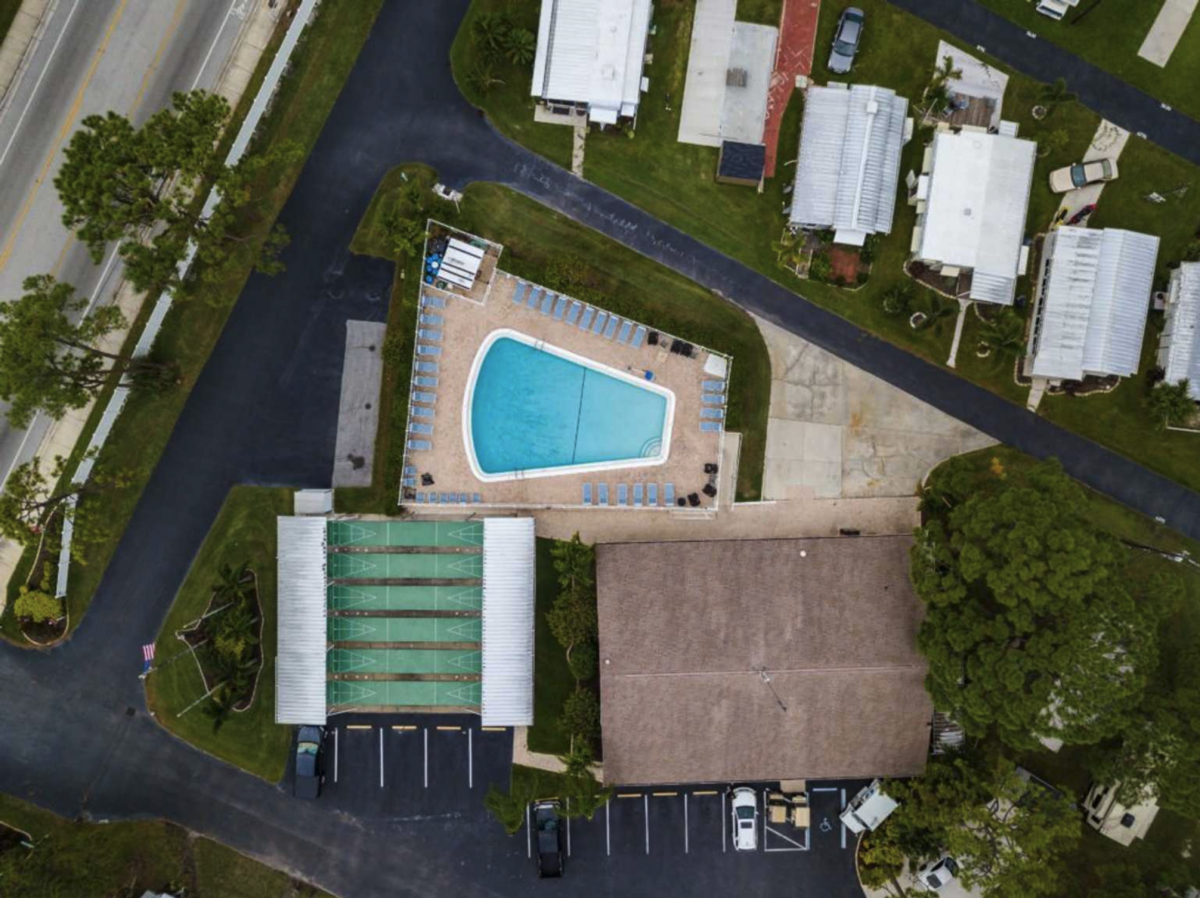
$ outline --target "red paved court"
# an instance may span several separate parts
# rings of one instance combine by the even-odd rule
[[[812,68],[814,45],[820,10],[820,0],[785,0],[782,14],[776,60],[770,86],[764,140],[766,148],[765,176],[774,176],[780,127],[797,75],[809,75]]]

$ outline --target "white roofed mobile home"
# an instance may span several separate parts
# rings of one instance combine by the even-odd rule
[[[1168,290],[1164,329],[1161,335],[1156,363],[1165,371],[1164,381],[1174,384],[1186,379],[1189,383],[1189,396],[1200,402],[1200,262],[1184,262],[1172,273]]]

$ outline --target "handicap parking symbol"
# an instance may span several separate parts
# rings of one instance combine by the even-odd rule
[[[824,817],[819,825],[820,831],[826,833],[831,831],[833,827],[827,817]]]

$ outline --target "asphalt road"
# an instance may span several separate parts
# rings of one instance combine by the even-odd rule
[[[86,116],[116,109],[138,122],[169,104],[173,91],[212,87],[231,51],[240,27],[258,0],[59,0],[22,78],[6,96],[0,114],[0,302],[20,297],[22,281],[30,275],[51,272],[97,304],[107,304],[120,281],[120,266],[111,249],[98,266],[61,223],[62,208],[53,183],[72,135]],[[27,431],[14,431],[0,418],[0,484],[12,468],[32,455],[50,423],[43,415]]]
[[[1035,455],[1058,455],[1080,480],[1200,536],[1200,497],[948,373],[888,345],[621,201],[500,138],[460,97],[449,74],[448,50],[467,0],[390,0],[384,9],[280,218],[293,238],[283,257],[287,270],[274,278],[252,275],[168,442],[85,619],[69,644],[43,655],[0,646],[0,788],[72,817],[82,812],[95,819],[163,816],[345,895],[525,895],[533,885],[523,843],[504,836],[472,802],[460,801],[444,813],[380,796],[369,807],[349,799],[305,804],[174,739],[147,717],[139,674],[142,644],[153,640],[227,491],[235,483],[330,485],[346,320],[384,320],[392,266],[348,253],[349,240],[381,177],[398,162],[429,161],[454,185],[480,179],[505,182],[657,259],[951,414]],[[827,874],[810,874],[773,859],[760,866],[673,865],[659,859],[597,866],[595,875],[569,877],[554,888],[569,895],[657,896],[717,893],[835,898],[856,894],[851,871],[839,847]]]

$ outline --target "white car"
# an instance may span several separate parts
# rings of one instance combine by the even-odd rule
[[[1118,176],[1118,169],[1115,160],[1102,159],[1089,162],[1079,163],[1053,171],[1049,177],[1050,189],[1055,193],[1065,193],[1095,183],[1115,180]]]
[[[732,808],[733,842],[736,851],[757,851],[757,824],[759,813],[756,792],[748,787],[739,787],[732,791]]]
[[[955,859],[949,856],[945,856],[935,861],[928,861],[917,868],[916,878],[920,886],[927,891],[934,892],[948,891],[947,887],[957,882],[959,868]]]

